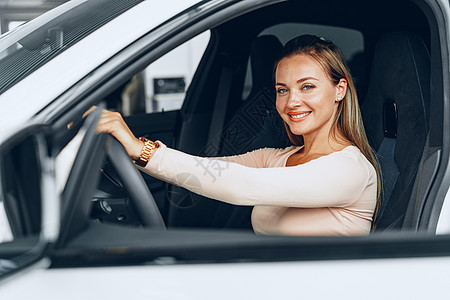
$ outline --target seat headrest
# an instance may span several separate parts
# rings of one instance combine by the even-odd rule
[[[277,60],[281,52],[282,45],[278,38],[272,35],[263,35],[256,38],[251,47],[250,61],[251,65],[252,77],[253,82],[252,86],[252,90],[251,94],[257,93],[260,90],[265,87],[270,89],[273,85],[273,78],[272,78],[275,61]]]
[[[420,95],[425,94],[422,90],[425,78],[429,79],[430,67],[429,55],[424,43],[420,37],[412,33],[404,32],[393,32],[385,35],[380,39],[376,47],[373,62],[372,79],[376,79],[374,83],[378,85],[378,89],[382,92],[383,98],[387,99],[404,98],[399,96],[399,93],[405,92],[405,89],[415,89],[411,91]]]
[[[397,130],[399,134],[415,134],[414,129],[428,128],[429,99],[430,59],[426,46],[420,37],[415,34],[407,32],[392,32],[381,37],[375,49],[369,85],[366,98],[362,105],[362,110],[365,121],[367,134],[373,147],[377,148],[384,137],[383,127],[380,123],[383,119],[383,107],[386,102],[395,102],[398,109],[399,124]],[[411,124],[417,124],[413,129]],[[426,131],[420,134],[426,136]]]

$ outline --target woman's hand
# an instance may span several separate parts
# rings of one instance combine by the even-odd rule
[[[103,109],[102,114],[97,125],[97,133],[108,133],[114,136],[123,146],[131,159],[136,160],[140,157],[143,146],[143,142],[136,138],[127,125],[119,112],[113,112]],[[98,107],[94,106],[87,111],[83,114],[83,118]]]

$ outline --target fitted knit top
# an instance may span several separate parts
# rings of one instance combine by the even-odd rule
[[[254,206],[252,213],[252,225],[255,232],[261,234],[306,235],[356,235],[369,233],[377,197],[377,176],[374,168],[356,146],[349,146],[341,150],[296,166],[287,167],[286,163],[289,157],[302,148],[294,145],[283,149],[265,148],[234,156],[210,158],[196,157],[167,147],[159,141],[160,146],[143,171],[157,178],[182,187],[201,195],[235,205]]]

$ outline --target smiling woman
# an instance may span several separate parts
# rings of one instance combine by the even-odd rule
[[[237,156],[209,158],[191,156],[168,148],[162,142],[153,142],[143,138],[136,138],[118,113],[104,111],[97,128],[101,132],[111,133],[121,142],[130,156],[143,171],[155,177],[185,188],[204,196],[235,205],[253,206],[252,223],[255,232],[267,234],[310,235],[345,235],[366,234],[370,232],[372,217],[377,203],[377,165],[364,134],[353,84],[342,55],[333,43],[314,36],[305,35],[288,42],[276,67],[275,77],[277,90],[277,110],[284,121],[292,141],[296,146],[283,149],[273,149],[265,148]],[[197,180],[186,180],[181,174],[189,174]],[[356,121],[356,124],[349,124],[347,120]]]
[[[15,44],[0,61],[2,74],[22,74],[0,96],[0,162],[3,199],[10,201],[5,207],[9,242],[0,244],[0,267],[6,276],[16,271],[17,276],[0,283],[0,299],[65,299],[69,297],[108,299],[156,298],[229,299],[254,299],[293,298],[300,293],[308,298],[377,299],[381,292],[391,298],[429,299],[448,294],[450,239],[448,226],[436,233],[436,221],[450,218],[440,210],[450,186],[449,81],[449,32],[450,8],[446,0],[407,0],[397,1],[321,0],[318,6],[304,0],[145,0],[122,12],[76,42],[60,47],[69,38],[67,27],[58,28],[59,16],[65,15],[68,27],[98,18],[100,23],[107,19],[114,2],[124,6],[132,2],[127,0],[71,1],[65,13],[59,10],[24,25],[0,39],[18,41],[27,28],[41,29],[45,39]],[[116,104],[134,86],[134,78],[161,62],[164,56],[205,32],[210,33],[205,50],[199,51],[199,61],[192,69],[192,80],[185,80],[185,89],[172,89],[166,94],[143,93],[148,104],[180,96],[182,108],[171,110],[134,111],[122,119],[116,112],[105,112],[99,126],[117,129],[116,136],[125,133],[128,154],[113,137],[95,133],[100,110],[83,121],[82,114],[95,104],[111,110],[123,108]],[[317,37],[302,37],[325,47],[333,45],[318,37],[332,40],[345,54],[355,79],[340,71],[340,67],[305,54],[280,55],[282,47],[294,36],[314,33]],[[377,197],[377,173],[357,135],[360,129],[352,80],[357,87],[365,128],[372,147],[377,150],[383,171],[398,168],[399,174],[383,172],[384,195],[375,232],[369,234]],[[167,77],[180,80],[192,55],[170,57],[171,74],[146,73],[138,82],[158,84]],[[19,54],[33,54],[42,59],[53,48],[60,53],[23,74]],[[33,214],[39,217],[30,224],[18,224],[14,208],[20,208],[24,199]],[[26,271],[13,261],[28,252],[34,261],[46,258]],[[52,165],[56,157],[67,166],[67,177]],[[299,237],[266,235],[353,235],[344,237]],[[277,60],[278,95],[271,75]],[[130,157],[146,166],[141,177]],[[81,137],[74,155],[62,156]],[[367,279],[367,270],[371,270],[371,278],[382,278],[383,285]],[[31,182],[42,182],[41,194]],[[192,193],[157,179],[191,189]],[[30,161],[17,154],[22,149]],[[78,9],[86,3],[92,10]],[[40,147],[30,141],[43,140]],[[41,203],[41,215],[34,203]]]
[[[301,155],[290,157],[289,165],[304,163],[321,156],[326,155],[353,145],[359,149],[375,168],[377,172],[378,192],[378,199],[380,195],[380,176],[378,170],[378,164],[373,151],[368,142],[364,129],[355,86],[345,60],[340,50],[330,41],[310,35],[305,35],[293,39],[287,43],[283,49],[282,57],[277,63],[275,72],[277,96],[276,104],[278,112],[285,122],[286,129],[291,141],[296,145],[304,145]]]

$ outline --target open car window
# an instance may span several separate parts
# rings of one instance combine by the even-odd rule
[[[118,88],[106,98],[108,108],[121,112],[123,116],[128,116],[141,113],[164,112],[181,109],[188,89],[190,85],[195,72],[205,51],[207,45],[210,39],[210,31],[205,32],[178,46],[153,62],[142,71],[136,74],[125,83]]]
[[[252,16],[243,15],[212,28],[206,27],[214,38],[205,40],[210,42],[206,51],[202,50],[192,56],[178,55],[177,51],[184,49],[182,43],[172,42],[176,47],[168,47],[166,52],[156,55],[149,65],[143,62],[137,69],[141,71],[120,79],[124,84],[95,101],[106,101],[109,107],[127,114],[133,111],[131,98],[137,95],[139,109],[126,118],[136,135],[162,141],[170,146],[189,153],[204,156],[222,156],[239,154],[265,147],[283,148],[289,145],[283,125],[277,117],[273,95],[266,91],[270,83],[250,96],[251,101],[242,101],[242,97],[255,85],[256,80],[248,81],[250,69],[246,64],[252,57],[252,43],[264,35],[272,35],[278,38],[281,44],[297,34],[312,33],[334,40],[342,48],[350,64],[354,65],[358,88],[362,88],[360,102],[364,102],[371,69],[383,68],[377,65],[372,66],[375,45],[385,35],[393,34],[387,28],[375,36],[362,24],[348,29],[336,19],[333,25],[312,25],[306,22],[300,23],[302,18],[293,14],[287,19],[299,18],[299,23],[288,22],[282,17],[265,18],[271,16],[270,5],[254,13],[263,21],[250,26],[244,26]],[[148,178],[149,187],[153,185],[157,200],[169,225],[175,227],[251,229],[249,217],[251,212],[231,209],[224,207],[212,200],[204,199]],[[375,151],[383,149],[384,130],[382,122],[384,114],[368,106],[363,114]],[[191,84],[183,83],[171,66],[181,66],[195,55],[196,61],[202,58]],[[426,24],[426,20],[418,8],[411,4],[412,17],[405,22]],[[183,108],[180,112],[178,105],[174,112],[160,104],[164,102],[180,102],[169,98],[173,96],[184,98]],[[423,40],[422,52],[428,51],[430,42],[427,38],[428,28],[424,25],[420,32],[417,28],[418,40]],[[397,186],[400,194],[402,179],[414,184],[414,170],[407,172],[407,180],[396,176],[390,188]],[[409,203],[405,196],[400,208],[394,207],[400,218],[396,226],[402,226],[402,215]],[[296,6],[294,2],[275,4],[288,10]],[[426,112],[425,118],[419,126],[426,130]],[[266,83],[271,81],[271,73],[266,73]],[[415,154],[415,162],[419,163],[421,153]],[[190,75],[196,70],[197,64],[192,64]],[[130,219],[121,214],[114,219]],[[197,36],[192,41],[203,39],[197,32]],[[429,78],[423,77],[423,82],[430,83]],[[235,35],[236,30],[241,30],[241,35]],[[404,121],[401,115],[398,120]]]

